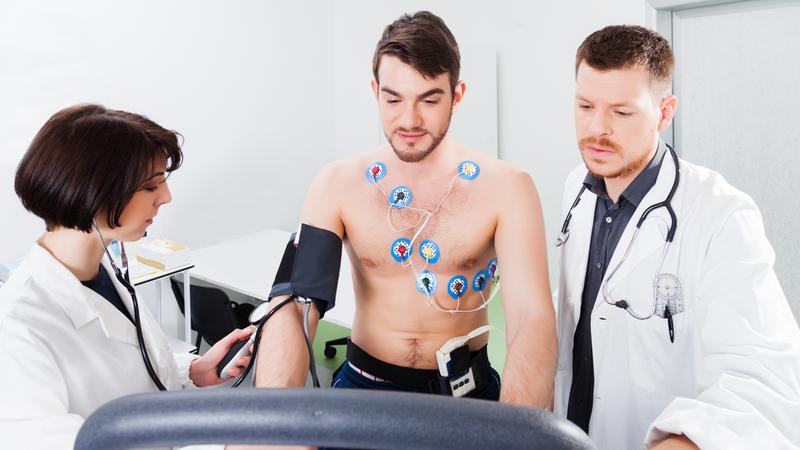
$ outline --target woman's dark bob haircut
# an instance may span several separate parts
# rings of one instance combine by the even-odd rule
[[[144,116],[122,111],[110,110],[100,105],[83,104],[70,107],[55,113],[38,132],[17,168],[15,183],[15,190],[25,208],[45,221],[48,232],[63,227],[91,233],[94,219],[101,213],[107,214],[108,227],[118,227],[121,214],[133,195],[163,166],[165,175],[179,168],[183,159],[177,132],[165,129]]]

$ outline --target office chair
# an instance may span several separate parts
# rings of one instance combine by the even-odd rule
[[[237,328],[243,328],[249,325],[247,317],[254,306],[247,304],[238,304],[230,300],[227,294],[219,288],[191,285],[191,328],[197,332],[197,339],[195,345],[199,351],[201,340],[205,340],[211,346]],[[179,306],[181,313],[185,315],[184,308],[183,285],[170,277],[171,287]]]
[[[324,354],[326,358],[330,359],[335,357],[337,353],[335,346],[345,346],[348,344],[350,337],[345,337],[326,341],[324,347]]]

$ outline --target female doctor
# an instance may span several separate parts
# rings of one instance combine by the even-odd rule
[[[111,240],[134,241],[142,237],[161,207],[172,199],[165,178],[181,164],[182,155],[176,134],[140,115],[107,109],[97,105],[78,105],[60,111],[50,118],[34,139],[16,171],[15,189],[25,208],[45,220],[46,232],[35,242],[27,256],[0,291],[0,447],[6,449],[70,449],[85,418],[104,403],[124,395],[155,391],[159,383],[168,390],[222,384],[215,371],[217,364],[234,343],[248,337],[251,330],[236,330],[212,347],[204,356],[172,353],[157,322],[141,304],[137,308],[146,352],[142,352],[137,333],[135,300],[118,277],[105,249]],[[248,363],[247,356],[238,362],[242,367]],[[242,368],[236,368],[231,375],[237,376]],[[146,367],[148,359],[153,375]]]

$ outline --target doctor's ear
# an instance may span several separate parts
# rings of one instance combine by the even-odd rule
[[[660,110],[661,116],[658,126],[658,131],[660,132],[668,128],[676,112],[677,106],[677,99],[674,95],[670,95],[661,100],[660,106]]]

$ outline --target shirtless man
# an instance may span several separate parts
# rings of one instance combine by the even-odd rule
[[[460,63],[457,42],[441,19],[428,12],[404,15],[386,28],[374,55],[372,87],[389,144],[352,159],[334,162],[323,169],[311,185],[303,210],[302,223],[329,230],[341,237],[352,264],[356,309],[347,361],[337,372],[332,386],[424,392],[442,392],[423,381],[435,377],[437,364],[435,354],[444,342],[488,323],[487,309],[481,308],[492,291],[493,259],[499,262],[506,324],[507,354],[501,390],[496,372],[485,364],[484,382],[467,395],[542,408],[551,405],[556,357],[555,317],[548,283],[545,241],[540,203],[533,182],[526,172],[453,141],[447,135],[450,119],[465,95],[466,85],[458,79]],[[303,336],[303,306],[291,304],[277,312],[264,329],[256,380],[256,386],[304,386],[309,361]],[[489,340],[486,333],[468,343],[474,358]],[[308,328],[315,331],[320,312],[313,306]]]

